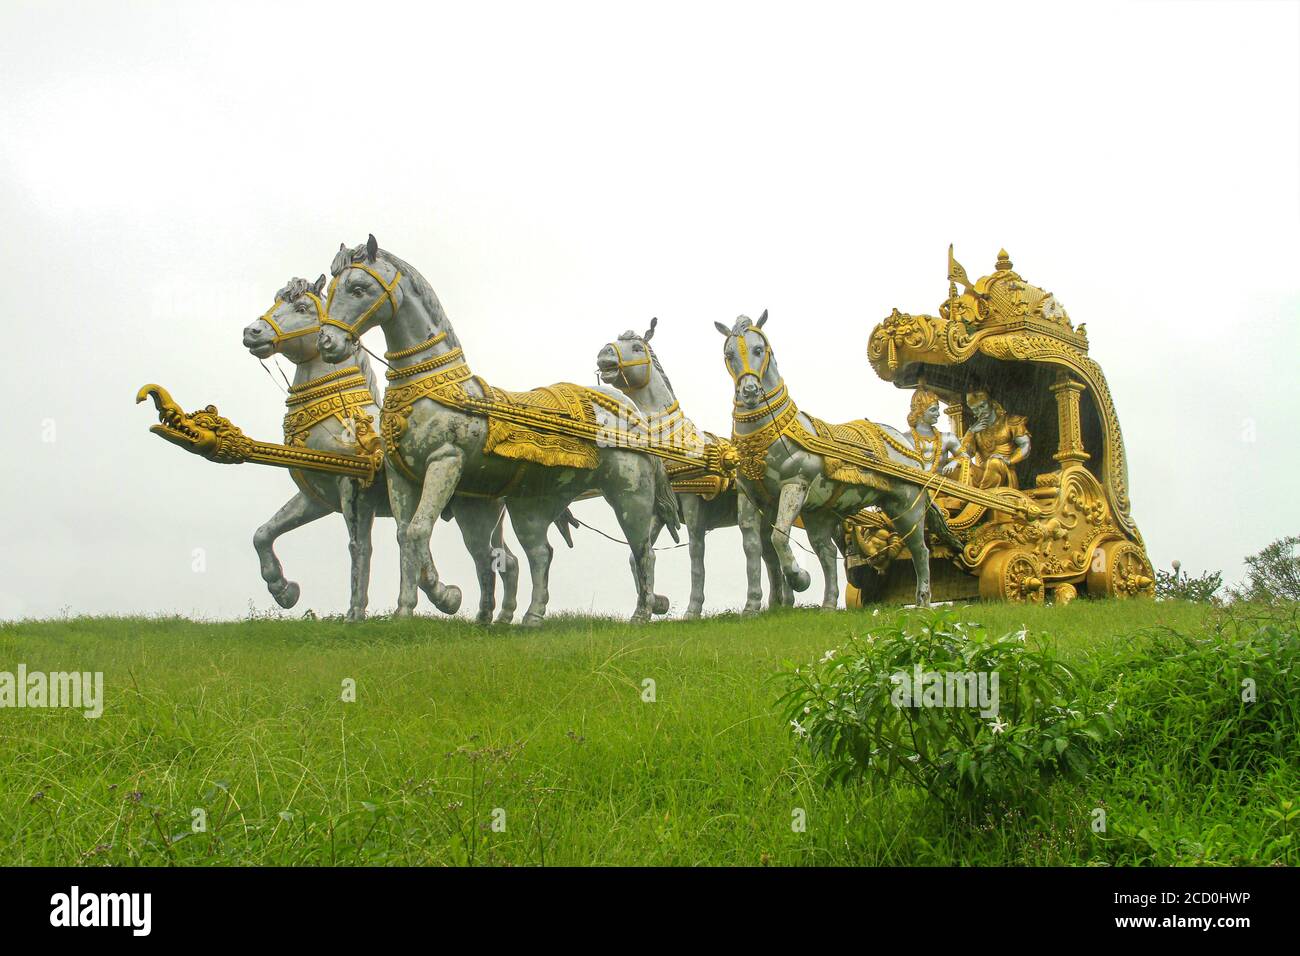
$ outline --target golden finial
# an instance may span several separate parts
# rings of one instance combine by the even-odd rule
[[[1013,265],[1005,248],[999,250],[996,268],[999,271],[1010,271]]]

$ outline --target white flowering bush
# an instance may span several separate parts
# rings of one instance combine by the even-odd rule
[[[1115,731],[1107,707],[1088,711],[1085,688],[1077,673],[1047,650],[1032,647],[1024,630],[997,636],[947,610],[901,612],[891,623],[873,623],[869,634],[853,635],[843,647],[828,651],[818,662],[779,675],[784,692],[777,704],[795,737],[817,757],[829,781],[863,780],[874,786],[908,780],[948,806],[1024,800],[1041,791],[1044,782],[1056,776],[1081,779],[1091,767],[1093,747]]]

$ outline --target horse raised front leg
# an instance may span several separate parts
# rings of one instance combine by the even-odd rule
[[[432,455],[427,465],[419,502],[401,535],[401,556],[403,584],[412,579],[419,581],[437,609],[447,614],[455,614],[461,603],[462,596],[459,587],[441,584],[430,550],[430,541],[435,522],[454,492],[459,481],[463,464],[462,454],[455,446],[445,445]]]
[[[809,573],[801,567],[795,557],[791,542],[791,534],[795,519],[800,515],[809,489],[808,483],[802,478],[795,478],[782,485],[778,507],[771,538],[787,582],[795,592],[802,592],[810,586],[811,581]]]
[[[274,543],[281,535],[332,513],[332,509],[299,491],[254,533],[254,546],[259,558],[261,573],[271,595],[282,608],[292,608],[298,601],[301,589],[297,583],[284,578],[281,564],[274,552]]]

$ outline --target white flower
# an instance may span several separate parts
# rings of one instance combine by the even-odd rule
[[[995,734],[1001,733],[1005,731],[1009,725],[998,717],[991,725],[992,732]]]
[[[1027,635],[1027,631],[1023,623],[1021,629],[1017,632],[1016,636],[1019,641],[1025,642]]]
[[[797,737],[803,738],[808,736],[808,731],[796,720],[792,719],[790,723]]]
[[[920,754],[914,754],[908,757],[909,761],[914,763],[919,762],[920,758]]]
[[[809,715],[811,712],[811,707],[806,705],[803,711],[805,715]]]
[[[879,608],[874,608],[872,612],[872,616],[875,617],[879,615]]]
[[[1117,701],[1113,701],[1107,705],[1107,711],[1113,711],[1119,701],[1115,700]]]
[[[819,663],[825,663],[831,661],[836,653],[834,649],[829,649],[821,659]]]

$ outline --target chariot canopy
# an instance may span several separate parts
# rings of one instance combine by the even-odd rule
[[[1044,510],[1040,516],[1008,515],[948,499],[949,524],[966,546],[959,555],[937,548],[935,599],[978,597],[1041,601],[1049,590],[1065,602],[1084,587],[1091,595],[1122,596],[1152,593],[1153,575],[1140,532],[1132,518],[1125,450],[1118,416],[1101,366],[1090,356],[1085,326],[1075,325],[1056,296],[1019,276],[1005,249],[999,252],[993,272],[973,282],[948,248],[948,294],[935,315],[893,312],[870,332],[867,359],[877,375],[903,389],[925,389],[942,400],[956,437],[971,449],[972,402],[995,408],[1006,435],[1033,436],[1022,459],[1012,455],[1000,481],[1021,490]],[[888,521],[866,512],[849,522],[850,580],[867,600],[893,597]],[[975,482],[968,463],[962,465],[962,480]]]

